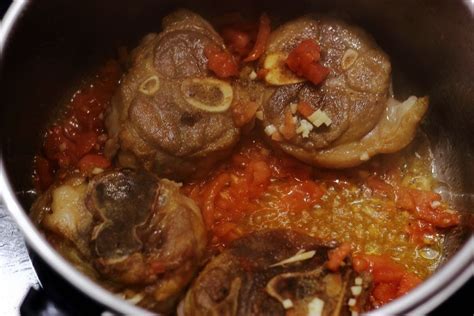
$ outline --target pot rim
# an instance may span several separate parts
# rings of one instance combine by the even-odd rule
[[[0,196],[3,200],[9,212],[16,222],[25,237],[26,241],[45,262],[58,272],[61,276],[87,296],[107,307],[115,311],[130,315],[151,315],[151,312],[131,304],[106,290],[81,273],[52,247],[30,220],[17,198],[11,186],[6,172],[6,168],[0,147]],[[367,313],[372,316],[402,314],[425,314],[432,310],[448,298],[474,275],[474,257],[472,249],[474,249],[474,236],[471,236],[459,251],[419,286],[407,294],[380,308]],[[11,32],[31,0],[14,0],[5,15],[0,25],[0,65],[3,61],[5,48]],[[464,0],[465,4],[470,11],[474,14],[474,4]]]

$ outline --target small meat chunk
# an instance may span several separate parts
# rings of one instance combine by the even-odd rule
[[[325,263],[328,259],[328,252],[331,248],[320,244],[317,240],[303,234],[287,230],[267,230],[253,233],[235,241],[219,255],[211,260],[193,283],[178,309],[178,315],[286,315],[287,311],[296,315],[312,315],[317,309],[321,312],[317,315],[350,315],[352,311],[361,311],[366,301],[370,280],[365,276],[359,277],[354,271],[347,260],[337,272],[332,272],[325,267]],[[360,280],[356,295],[351,290],[357,276]],[[355,302],[348,307],[348,302],[352,297]]]
[[[193,201],[180,193],[179,185],[166,179],[160,179],[148,172],[124,169],[107,171],[88,179],[79,176],[73,177],[47,191],[34,205],[31,214],[32,218],[62,254],[95,280],[101,282],[108,288],[136,301],[140,305],[149,309],[161,312],[169,312],[174,306],[178,297],[194,276],[201,263],[207,241],[206,233],[200,211]]]
[[[404,124],[405,129],[399,125],[393,128],[399,133],[390,136],[391,146],[383,145],[384,139],[375,139],[380,133],[374,131],[382,129],[386,113],[393,111],[393,103],[388,102],[390,97],[391,69],[389,58],[368,34],[361,29],[336,19],[307,16],[286,23],[273,32],[266,52],[262,59],[262,63],[266,71],[265,79],[271,87],[267,90],[263,106],[263,127],[268,131],[278,133],[282,136],[268,135],[275,145],[301,160],[313,165],[334,168],[343,168],[355,166],[362,163],[377,154],[394,152],[400,150],[410,142],[427,106],[426,100],[420,101],[424,106],[415,108],[411,107],[409,113],[404,114],[411,116],[410,124]],[[318,86],[291,72],[285,63],[287,57],[300,43],[310,41],[320,46],[320,52],[311,52],[320,55],[320,63],[329,70],[329,75]],[[348,155],[342,150],[332,150],[350,144],[357,143],[371,134],[372,141],[359,148],[357,159],[353,159],[354,154]],[[326,154],[327,150],[333,153],[330,157]],[[404,120],[395,119],[400,125]],[[320,158],[323,153],[325,158]]]
[[[146,36],[141,43],[131,54],[131,65],[112,101],[112,107],[106,118],[106,125],[110,139],[106,147],[106,155],[110,158],[118,152],[118,161],[121,166],[133,168],[141,166],[161,176],[181,180],[188,177],[205,174],[213,163],[226,155],[239,139],[240,131],[233,121],[231,105],[239,101],[239,97],[234,91],[231,81],[217,78],[209,69],[206,49],[210,48],[227,52],[222,39],[207,21],[192,12],[185,10],[179,10],[164,18],[162,32],[158,34],[153,33]]]

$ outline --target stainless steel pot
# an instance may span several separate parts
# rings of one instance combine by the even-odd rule
[[[240,10],[250,13],[264,10],[285,19],[309,12],[337,12],[367,29],[392,58],[395,94],[402,98],[410,94],[429,95],[431,99],[431,109],[423,128],[428,132],[434,153],[434,170],[443,184],[440,190],[448,200],[464,213],[461,226],[449,233],[446,239],[444,261],[434,275],[410,293],[372,313],[378,315],[414,313],[423,314],[431,310],[448,297],[473,275],[474,149],[474,85],[472,80],[474,71],[474,5],[472,1],[395,0],[391,1],[362,0],[358,1],[335,0],[331,1],[258,1],[171,1],[145,0],[129,2],[109,0],[97,1],[17,1],[13,3],[1,24],[0,33],[0,81],[2,144],[0,163],[0,188],[5,203],[26,237],[27,243],[42,260],[73,287],[112,311],[134,315],[147,312],[131,305],[103,289],[76,270],[49,245],[30,221],[27,214],[31,201],[31,168],[32,156],[38,148],[41,133],[58,101],[90,69],[114,54],[119,45],[135,46],[140,37],[148,32],[159,30],[161,18],[169,11],[179,6],[191,8],[209,17],[228,10]]]

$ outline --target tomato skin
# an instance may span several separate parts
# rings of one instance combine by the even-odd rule
[[[232,55],[225,51],[215,45],[209,45],[205,47],[204,53],[208,60],[208,66],[209,70],[215,73],[217,77],[222,78],[226,78],[238,75],[238,66],[234,59]]]
[[[269,18],[267,14],[263,13],[260,18],[259,23],[259,28],[256,41],[254,46],[252,50],[249,54],[244,60],[246,62],[254,61],[261,57],[264,52],[270,35],[271,29],[271,23]]]

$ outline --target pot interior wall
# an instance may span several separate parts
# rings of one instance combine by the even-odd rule
[[[29,209],[33,195],[30,190],[32,157],[37,150],[42,132],[50,120],[51,112],[90,69],[115,56],[117,47],[124,45],[132,48],[145,33],[159,31],[161,18],[168,12],[177,7],[186,7],[197,11],[210,19],[224,12],[240,10],[247,15],[255,15],[264,10],[282,21],[309,12],[327,12],[344,17],[366,29],[392,58],[395,94],[400,98],[413,94],[431,96],[431,109],[424,126],[430,138],[436,161],[436,172],[445,185],[444,192],[451,201],[470,218],[474,207],[474,149],[472,137],[474,128],[474,86],[471,81],[474,70],[474,24],[471,12],[462,1],[365,1],[292,1],[290,6],[287,1],[165,1],[147,0],[130,2],[109,0],[97,1],[70,1],[51,0],[31,2],[16,24],[14,30],[10,35],[1,65],[0,80],[2,144],[2,152],[9,178],[25,209]],[[463,226],[450,234],[446,243],[448,256],[454,252],[471,233],[472,227]]]

